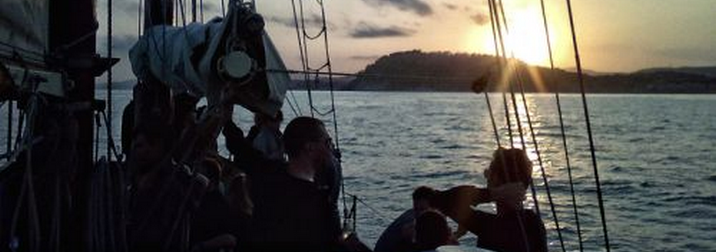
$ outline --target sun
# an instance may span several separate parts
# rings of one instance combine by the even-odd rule
[[[507,52],[507,57],[513,57],[528,64],[549,67],[550,63],[550,58],[545,31],[541,8],[537,3],[533,5],[528,5],[517,8],[506,8],[507,24],[507,29],[502,22],[502,35],[504,39],[505,49]],[[495,45],[493,33],[490,23],[488,21],[487,25],[483,25],[475,27],[467,34],[464,47],[468,51],[480,53],[495,54]],[[564,41],[560,40],[564,31],[564,24],[558,20],[550,20],[548,24],[549,26],[549,34],[552,46],[552,55],[555,61],[561,60],[566,54]]]
[[[545,65],[549,64],[549,56],[542,18],[534,11],[519,11],[510,16],[508,20],[509,32],[502,33],[505,38],[505,45],[508,56],[512,56],[529,64],[540,65]],[[554,40],[553,34],[550,34],[552,40]]]

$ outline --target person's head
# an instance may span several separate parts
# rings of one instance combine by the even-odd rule
[[[323,122],[317,119],[309,117],[297,117],[290,122],[287,126],[282,137],[286,153],[288,155],[289,161],[297,159],[304,158],[312,162],[317,166],[321,167],[325,167],[327,163],[332,161],[332,141],[325,128]]]
[[[524,150],[518,149],[509,149],[499,148],[494,152],[492,161],[488,169],[485,170],[484,175],[488,183],[488,187],[496,187],[508,183],[521,182],[526,188],[530,183],[532,179],[532,164]]]
[[[437,194],[437,192],[435,189],[425,186],[420,186],[414,190],[412,195],[413,203],[413,209],[416,214],[419,214],[431,208],[430,202],[431,198]]]
[[[416,220],[415,231],[415,238],[417,245],[420,250],[433,250],[444,245],[450,244],[452,240],[452,233],[447,223],[445,216],[439,212],[434,210],[428,210],[419,215]]]
[[[139,124],[133,131],[134,136],[132,142],[131,156],[138,169],[137,172],[141,173],[147,171],[144,169],[149,169],[158,164],[168,151],[171,145],[170,141],[171,137],[171,130],[163,129],[161,126],[152,124]]]

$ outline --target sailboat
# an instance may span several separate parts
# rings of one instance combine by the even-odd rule
[[[42,251],[53,250],[126,250],[121,200],[124,182],[116,163],[121,158],[109,149],[104,162],[96,162],[98,156],[95,123],[104,119],[107,125],[107,116],[101,112],[112,104],[94,99],[94,78],[109,69],[118,59],[98,57],[95,46],[97,25],[93,15],[93,1],[2,0],[0,31],[0,63],[0,103],[21,108],[21,116],[8,115],[8,146],[2,156],[7,160],[0,169],[0,243],[12,250]],[[182,27],[171,27],[167,19],[154,16],[155,25],[150,25],[132,50],[133,71],[147,86],[166,92],[207,98],[209,106],[221,104],[241,105],[254,112],[276,114],[285,101],[289,78],[287,70],[269,36],[263,30],[261,20],[252,17],[255,13],[251,6],[239,1],[231,1],[227,17],[204,24],[192,24]],[[226,120],[231,111],[219,107],[200,121],[209,125],[212,120]],[[199,128],[204,136],[217,136],[219,128]],[[162,9],[162,1],[147,1],[148,10]],[[191,144],[179,153],[186,158],[196,147]],[[12,133],[16,121],[18,132]]]

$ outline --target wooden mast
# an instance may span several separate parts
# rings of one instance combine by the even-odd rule
[[[96,33],[99,25],[96,19],[95,6],[95,0],[51,0],[49,4],[49,45],[50,65],[55,69],[66,73],[67,81],[73,84],[67,87],[67,102],[79,105],[82,109],[73,112],[76,121],[78,137],[76,144],[76,166],[72,174],[71,194],[73,199],[68,219],[63,220],[65,229],[61,231],[63,235],[60,248],[53,248],[63,251],[88,251],[87,236],[89,196],[89,188],[94,166],[93,148],[95,143],[94,134],[94,111],[97,107],[95,100],[95,79],[119,60],[100,58],[96,51]]]
[[[54,0],[48,1],[50,5],[49,32],[50,52],[57,52],[60,58],[60,67],[67,72],[69,80],[74,82],[74,88],[67,91],[70,102],[90,103],[94,101],[95,89],[94,75],[91,70],[94,66],[93,62],[96,57],[96,31],[98,26],[95,15],[95,0]],[[75,200],[71,211],[70,222],[74,228],[67,234],[68,243],[63,243],[61,250],[86,251],[84,238],[86,233],[88,205],[89,185],[92,172],[93,162],[94,125],[92,109],[75,112],[78,127],[77,156],[77,165],[72,193]],[[74,46],[68,47],[66,45],[76,43]],[[87,36],[82,41],[77,39]]]

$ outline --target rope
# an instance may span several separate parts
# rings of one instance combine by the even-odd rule
[[[485,100],[488,110],[491,121],[491,124],[493,128],[494,135],[495,135],[496,144],[500,149],[501,145],[500,138],[493,113],[491,104],[488,93],[484,91],[484,96]]]
[[[517,81],[523,104],[525,108],[525,113],[536,154],[541,173],[549,203],[555,225],[562,250],[562,251],[566,251],[562,234],[552,195],[551,196],[551,191],[544,167],[536,137],[532,123],[528,105],[526,100],[523,82],[518,67],[512,67],[516,71]],[[522,141],[522,145],[526,148],[525,142],[522,133],[519,117],[516,106],[515,95],[512,93],[513,102],[515,106],[515,113],[518,118],[518,126],[520,129],[520,136]],[[506,17],[504,13],[504,7],[501,1],[499,2],[503,20],[505,24],[505,30],[509,33]],[[533,197],[535,201],[535,208],[539,214],[539,205],[536,199],[536,192],[533,182],[532,187]]]
[[[509,36],[509,28],[503,6],[501,1],[495,3],[494,9],[496,14],[496,20],[498,31],[498,35],[500,39],[500,44],[503,52],[502,57],[502,61],[504,65],[508,68],[509,72],[511,72],[516,69],[512,63],[512,61],[507,61],[506,53],[503,36],[501,30],[500,22],[498,18],[500,15],[496,12],[499,10],[502,17],[502,21],[505,25],[505,31]],[[518,108],[515,94],[514,89],[514,83],[510,82],[510,91],[514,113],[516,118],[522,148],[525,149],[526,145],[523,132],[521,125],[521,121]],[[541,216],[541,210],[540,212],[539,202],[536,195],[536,189],[533,181],[530,181],[530,185],[532,196],[534,203],[535,210],[538,216]],[[521,80],[518,74],[516,74],[518,83],[521,85]],[[512,58],[514,58],[514,53],[512,53]]]
[[[12,136],[13,128],[12,126],[14,114],[13,102],[11,99],[8,103],[8,128],[6,141],[6,148],[7,160],[9,161],[11,156],[10,153],[12,153]]]
[[[143,0],[139,0],[138,11],[137,31],[138,39],[142,34],[142,15],[143,11],[142,7],[143,5]]]
[[[109,155],[113,154],[116,160],[121,160],[121,156],[118,151],[114,140],[109,127],[105,127],[107,128],[107,144],[110,148],[111,152]],[[107,125],[109,121],[109,117],[107,113],[104,112],[106,111],[100,111],[100,113],[105,122],[106,126]],[[109,162],[109,157],[108,160]]]
[[[108,138],[110,137],[112,130],[112,96],[112,72],[112,65],[108,62],[107,77],[107,110],[111,112],[108,114],[109,119],[106,123],[108,134]],[[107,0],[107,51],[108,49],[107,56],[111,63],[112,56],[112,47],[113,43],[112,38],[112,0]],[[111,149],[108,143],[106,151],[108,162],[111,162]],[[119,161],[119,159],[116,160]]]
[[[537,157],[543,181],[545,184],[545,188],[548,199],[550,206],[551,211],[554,218],[555,225],[562,250],[562,251],[566,251],[557,215],[555,208],[553,199],[548,181],[539,149],[535,132],[532,123],[530,114],[529,109],[525,109],[525,115],[527,119],[530,133],[533,140],[533,143]],[[527,100],[526,99],[522,82],[518,82],[524,107],[528,108]]]
[[[305,33],[306,35],[305,28],[305,21],[303,7],[303,1],[299,0],[300,18],[301,24],[301,28],[303,36],[299,36],[299,44],[301,47],[302,52],[301,53],[301,58],[303,67],[306,72],[310,69],[309,64],[308,48]],[[311,117],[314,117],[314,110],[312,94],[311,89],[309,82],[310,77],[307,72],[304,76],[304,82],[306,86],[307,94],[309,102]],[[295,10],[294,6],[294,19],[296,19]],[[295,2],[292,0],[292,6]]]
[[[491,19],[494,23],[493,30],[493,37],[495,37],[494,31],[497,30],[497,37],[499,37],[499,43],[502,50],[501,64],[504,72],[504,68],[511,66],[507,60],[503,34],[499,16],[502,15],[502,21],[505,25],[505,29],[506,33],[509,33],[508,24],[507,24],[503,6],[501,1],[497,2],[494,0],[489,0]],[[509,84],[512,103],[517,123],[520,138],[523,149],[526,147],[524,136],[521,125],[520,117],[514,90],[514,84]],[[521,215],[516,215],[519,224],[520,230],[525,247],[525,252],[530,250],[529,242],[522,217]],[[536,189],[533,180],[530,180],[530,185],[532,196],[534,203],[534,208],[538,216],[542,216],[539,209],[539,203],[536,194]],[[503,100],[505,104],[506,116],[509,125],[509,112],[504,92],[503,93]],[[511,137],[512,148],[514,148],[514,142]],[[504,165],[505,163],[504,156],[501,156]],[[508,76],[504,75],[501,77],[505,78]],[[507,172],[504,176],[508,177]],[[496,39],[494,43],[498,43]],[[502,168],[506,170],[506,166]],[[511,68],[506,69],[511,71]],[[498,7],[500,11],[498,14]]]
[[[575,61],[577,69],[580,86],[580,90],[588,136],[589,140],[590,150],[595,179],[596,188],[600,212],[601,220],[604,236],[606,250],[609,252],[610,250],[604,204],[601,190],[601,186],[599,178],[593,137],[591,127],[588,106],[585,93],[584,80],[578,46],[571,4],[571,0],[567,0],[567,5],[569,17],[572,39],[575,55]]]
[[[493,36],[493,42],[494,40],[496,62],[498,65],[502,65],[500,60],[501,60],[501,52],[497,43],[502,39],[498,39],[497,34],[499,26],[497,26],[499,22],[497,18],[497,13],[495,10],[494,4],[492,0],[488,0],[488,4],[490,13],[490,18]],[[514,149],[514,140],[510,117],[509,114],[509,108],[505,92],[503,89],[502,94],[504,111],[510,142],[510,146]],[[503,76],[499,77],[503,79]]]
[[[15,234],[20,213],[21,206],[23,205],[23,199],[27,198],[27,217],[29,251],[37,251],[39,246],[39,241],[41,240],[40,233],[39,220],[35,198],[32,171],[32,149],[35,141],[34,136],[34,120],[36,116],[38,103],[37,83],[31,83],[33,91],[29,100],[29,107],[26,112],[22,112],[20,116],[22,118],[27,117],[28,122],[24,132],[18,131],[18,138],[16,143],[23,146],[16,147],[16,150],[26,150],[26,162],[25,173],[23,177],[23,182],[17,204],[14,210],[11,225],[10,236],[11,240],[16,238]],[[26,69],[22,83],[28,82],[27,75],[27,71]],[[21,151],[17,151],[12,159],[14,160]],[[21,119],[18,126],[22,127],[22,121]]]
[[[290,98],[291,97],[285,97],[284,99],[286,102],[290,107],[290,108],[294,114],[294,116],[298,117],[300,115],[294,106]],[[292,94],[291,92],[290,94]]]
[[[310,109],[312,118],[316,113],[322,116],[332,115],[332,120],[334,135],[335,156],[340,167],[342,163],[342,158],[340,146],[340,134],[338,128],[333,78],[333,73],[330,54],[328,36],[325,7],[323,1],[316,1],[320,8],[321,14],[321,30],[314,36],[309,36],[306,30],[306,25],[303,6],[303,1],[299,0],[299,11],[297,14],[295,0],[291,0],[294,17],[294,22],[300,49],[300,55],[303,69],[304,79],[306,86]],[[309,82],[310,76],[309,71],[314,74],[314,83],[318,87],[319,79],[319,75],[323,69],[327,69],[329,92],[331,102],[330,109],[325,112],[321,112],[314,106],[311,88]],[[310,67],[308,53],[308,40],[315,40],[323,36],[325,64],[315,70]],[[343,203],[344,217],[344,228],[349,216],[348,211],[344,181],[342,174],[340,178],[341,198]],[[299,26],[299,14],[300,16],[300,29]]]
[[[518,68],[515,66],[513,60],[508,63],[515,74],[525,110],[525,114],[534,144],[535,151],[543,180],[545,184],[545,188],[558,235],[562,250],[566,251],[560,228],[558,219],[551,194],[551,192],[542,161],[533,127],[532,128],[531,118],[525,96],[524,91],[523,79],[522,79]],[[514,84],[510,86],[510,91],[513,102],[514,109],[518,127],[520,134],[520,138],[523,148],[527,148],[523,132],[520,118],[517,106],[516,96],[513,89],[514,88]],[[503,6],[502,1],[499,1],[499,7],[502,17],[507,35],[509,35],[509,28]],[[535,202],[535,209],[540,216],[539,203],[536,197],[536,189],[533,182],[531,182],[531,190],[533,194],[533,199]],[[514,52],[511,52],[511,58],[514,59]]]
[[[346,194],[347,196],[352,197],[362,204],[366,207],[373,212],[374,216],[381,218],[384,222],[385,221],[389,222],[393,220],[384,214],[372,206],[367,203],[362,199],[356,195],[355,194],[347,193]]]
[[[565,157],[572,201],[573,208],[577,231],[579,246],[579,251],[583,251],[583,242],[576,199],[569,155],[567,140],[566,136],[559,90],[558,88],[555,92],[555,99],[557,108],[561,134]],[[550,83],[554,81],[552,73],[555,69],[551,44],[551,40],[548,27],[546,10],[544,0],[540,0],[546,40],[550,63],[550,69],[552,70],[548,76]]]
[[[99,138],[101,123],[100,117],[98,112],[95,112],[94,117],[95,115],[95,128],[94,151],[94,163],[97,163],[99,160],[99,155],[100,157],[99,150]]]
[[[11,49],[10,52],[16,53],[18,51],[24,52],[31,55],[37,56],[38,58],[34,60],[43,61],[40,59],[44,59],[45,55],[43,52],[31,51],[33,50],[26,49],[4,42],[0,41],[0,45],[7,47]]]
[[[192,22],[197,22],[197,13],[196,0],[191,0],[192,6]]]

